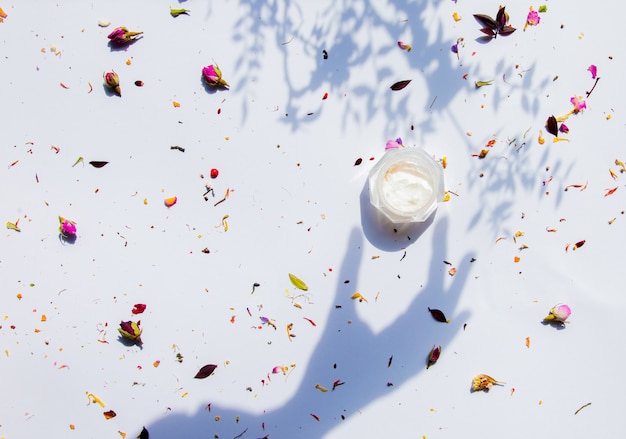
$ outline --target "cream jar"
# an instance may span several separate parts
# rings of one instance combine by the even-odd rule
[[[444,186],[443,169],[440,163],[436,161],[421,148],[396,148],[387,150],[385,154],[371,170],[369,176],[370,202],[393,223],[406,223],[423,222],[436,210],[438,203],[442,201],[444,196]]]

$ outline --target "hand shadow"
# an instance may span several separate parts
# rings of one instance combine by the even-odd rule
[[[447,221],[444,217],[435,227],[433,239],[433,253],[427,281],[421,291],[410,291],[415,297],[405,312],[398,316],[392,324],[376,334],[359,317],[356,310],[359,301],[350,299],[354,286],[344,284],[343,279],[358,279],[362,255],[363,234],[357,227],[351,233],[339,275],[335,296],[335,306],[331,311],[322,336],[308,364],[304,366],[304,377],[293,397],[277,408],[258,414],[212,405],[210,414],[203,405],[193,415],[169,414],[146,426],[153,439],[178,437],[189,438],[296,438],[307,439],[320,438],[365,406],[385,395],[426,369],[426,357],[434,344],[446,346],[461,330],[462,324],[469,317],[467,312],[459,313],[457,309],[458,300],[468,276],[470,258],[468,254],[449,287],[444,286],[445,271],[440,269],[447,250]],[[451,324],[436,323],[428,312],[428,307],[445,309],[446,314],[453,317]],[[332,383],[339,379],[345,383],[333,391],[322,392],[315,388],[318,383]],[[393,354],[393,364],[388,368],[388,359]],[[214,416],[220,416],[221,422],[215,422]]]

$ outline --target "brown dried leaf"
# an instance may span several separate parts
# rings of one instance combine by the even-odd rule
[[[428,308],[428,310],[436,321],[444,323],[448,323],[451,322],[447,319],[446,319],[445,315],[441,310]]]
[[[552,115],[547,119],[546,124],[546,128],[548,132],[554,136],[558,136],[558,126],[557,121],[554,115]]]
[[[394,83],[390,88],[392,88],[390,89],[396,91],[404,89],[411,81],[412,80],[405,80]]]
[[[213,364],[210,364],[203,366],[197,373],[194,377],[194,378],[199,379],[203,379],[209,377],[214,371],[217,367],[218,366]]]

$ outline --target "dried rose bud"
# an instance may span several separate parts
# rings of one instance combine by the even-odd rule
[[[118,74],[113,71],[111,71],[103,74],[104,81],[106,86],[112,90],[119,96],[121,97],[121,90],[119,84],[119,78]]]
[[[222,78],[222,73],[217,65],[211,65],[204,67],[202,71],[202,75],[207,84],[213,87],[218,87],[229,88],[229,84]]]
[[[111,32],[108,36],[109,41],[112,45],[121,46],[127,45],[131,43],[136,40],[138,36],[143,34],[143,32],[134,32],[130,31],[125,27],[118,27]]]
[[[127,322],[122,321],[118,330],[119,332],[124,338],[142,345],[141,335],[143,330],[139,327],[140,321],[135,322],[131,321],[125,321]]]
[[[59,230],[62,235],[67,238],[71,237],[75,237],[77,231],[76,224],[75,222],[64,218],[60,216],[59,215],[59,219],[60,225]]]
[[[560,303],[551,308],[548,315],[544,319],[544,321],[553,321],[563,323],[566,321],[571,314],[571,310],[569,306],[565,304]]]
[[[435,364],[438,360],[440,356],[441,352],[441,346],[433,346],[428,356],[427,369],[431,366]]]

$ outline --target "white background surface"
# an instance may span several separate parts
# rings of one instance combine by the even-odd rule
[[[152,438],[187,437],[299,438],[392,437],[601,437],[623,431],[623,332],[624,178],[614,160],[625,160],[623,106],[624,60],[616,1],[574,6],[572,2],[550,0],[538,26],[522,30],[530,3],[506,4],[516,33],[481,45],[474,13],[496,14],[499,3],[458,1],[185,1],[63,1],[0,3],[8,16],[0,27],[2,221],[19,221],[20,233],[8,229],[1,233],[0,437],[136,437],[144,425]],[[367,199],[366,176],[390,139],[400,136],[407,147],[421,146],[438,159],[447,156],[446,187],[455,193],[426,225],[394,232],[391,225],[378,223]],[[553,143],[543,126],[548,116],[568,113],[571,95],[584,95],[593,85],[587,66],[596,64],[601,78],[584,111],[568,119],[570,142]],[[110,50],[106,36],[117,25],[144,32],[144,37],[125,50]],[[120,343],[116,329],[120,321],[139,318],[143,329],[143,348]],[[210,91],[201,82],[201,68],[216,61],[232,89]],[[567,302],[574,311],[564,331],[540,322],[556,302]],[[472,378],[482,372],[507,383],[487,393],[469,393]],[[72,246],[58,240],[58,215],[77,221],[78,239]],[[102,73],[114,69],[121,78],[122,97],[110,96],[102,86]],[[426,357],[434,344],[444,348],[440,361],[426,371]],[[294,273],[310,286],[306,297],[289,282],[288,273]],[[215,374],[204,380],[193,379],[200,366],[217,363]],[[442,309],[451,321],[445,325],[432,320],[427,307]],[[102,168],[73,163],[79,157],[110,162]],[[274,366],[296,364],[288,377],[270,374]],[[169,6],[190,8],[189,16],[170,17]],[[491,138],[497,140],[485,159],[474,158]],[[458,59],[449,48],[461,36],[465,42]],[[388,86],[406,78],[413,82],[396,93]],[[88,405],[87,391],[99,397],[107,406]],[[213,186],[216,198],[202,199],[207,181]],[[259,324],[261,315],[275,320],[277,330]],[[346,383],[323,394],[314,385],[330,388],[336,379]],[[147,304],[145,314],[131,315],[135,303]],[[410,53],[397,48],[398,39],[414,45]],[[473,81],[494,79],[493,85],[476,89]],[[177,195],[178,203],[168,210],[162,200]],[[588,183],[587,189],[563,191],[567,185]],[[290,322],[297,337],[289,342],[285,328]],[[97,27],[99,18],[112,21],[110,28]],[[219,168],[219,178],[208,179],[210,168]],[[106,421],[104,410],[114,410],[118,416]],[[369,302],[350,300],[359,291]],[[582,239],[586,245],[573,252],[572,245]],[[230,229],[218,227],[226,214]],[[230,189],[228,200],[213,206]]]

